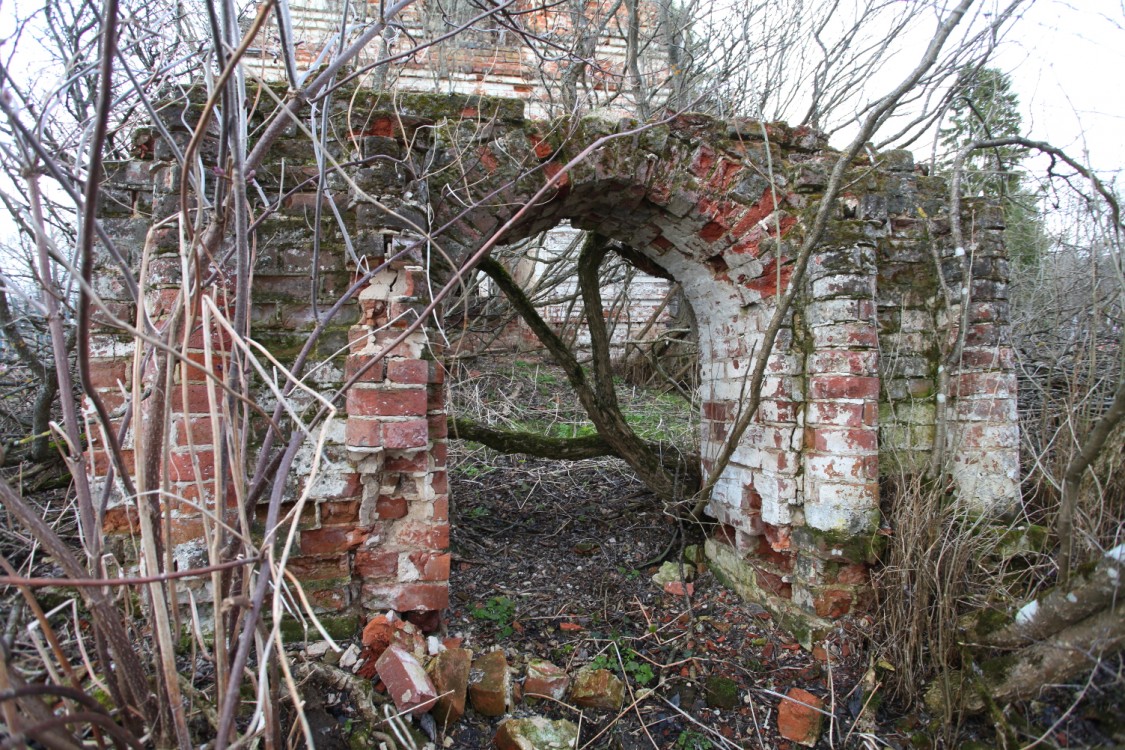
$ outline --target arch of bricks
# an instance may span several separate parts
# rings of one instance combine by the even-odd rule
[[[433,614],[448,606],[449,510],[444,372],[438,338],[424,327],[388,352],[385,348],[427,304],[445,259],[462,260],[497,230],[508,243],[563,222],[602,233],[634,248],[646,264],[680,282],[697,315],[701,353],[702,453],[707,470],[737,417],[752,361],[837,156],[814,131],[686,115],[631,135],[633,120],[527,121],[517,100],[400,95],[392,111],[375,93],[357,92],[347,109],[334,112],[339,151],[356,163],[334,195],[354,249],[372,265],[417,239],[416,228],[428,227],[434,242],[387,265],[352,302],[317,347],[328,365],[318,370],[316,384],[327,390],[378,358],[346,396],[346,418],[330,436],[315,487],[291,476],[292,493],[308,490],[293,567],[317,607],[331,613],[384,610]],[[1016,500],[1018,441],[1011,353],[1007,347],[1006,264],[1000,214],[986,205],[969,204],[962,219],[972,243],[971,281],[960,278],[961,262],[950,245],[944,183],[917,170],[908,152],[870,154],[856,162],[769,361],[761,407],[715,487],[708,510],[720,522],[706,549],[716,571],[737,590],[770,606],[800,631],[869,606],[868,567],[879,538],[880,477],[925,466],[933,449],[939,361],[957,327],[943,307],[937,264],[954,288],[970,284],[971,304],[961,363],[948,379],[946,473],[962,499],[982,512]],[[316,192],[288,192],[279,211],[256,229],[253,336],[283,362],[294,357],[311,325],[310,277],[324,308],[355,279],[338,227],[326,222],[314,277],[309,222]],[[175,167],[157,139],[146,135],[139,144],[140,159],[110,169],[102,221],[121,244],[154,247],[145,296],[154,314],[180,284],[175,230],[158,222],[177,211]],[[171,497],[214,498],[221,463],[211,450],[208,385],[185,366],[179,370],[172,423],[175,444],[164,479]],[[119,333],[106,326],[94,332],[94,381],[112,409],[121,404],[132,348]],[[314,154],[297,136],[280,141],[256,176],[266,196],[283,191],[283,175],[314,174]],[[199,513],[181,503],[168,512],[182,565],[201,555]],[[128,528],[132,503],[123,497],[106,514],[107,531]],[[99,294],[110,303],[125,296],[107,264],[99,275]],[[189,359],[200,360],[202,330],[189,336]],[[564,166],[600,139],[607,140],[561,176]],[[306,472],[311,464],[311,444],[296,465]],[[180,138],[187,117],[167,121]],[[549,178],[555,186],[536,197]]]

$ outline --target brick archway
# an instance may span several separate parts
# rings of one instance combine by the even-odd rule
[[[536,123],[523,120],[520,102],[459,97],[402,96],[388,112],[373,93],[356,97],[342,124],[360,164],[347,175],[354,187],[342,213],[356,251],[374,262],[430,230],[432,257],[464,258],[507,224],[502,240],[509,243],[565,221],[619,239],[681,283],[700,324],[703,457],[706,469],[735,421],[754,355],[836,156],[814,132],[748,121],[724,122],[690,114],[636,133],[610,138],[533,202],[541,186],[590,145],[636,126],[592,117],[572,122]],[[915,169],[908,152],[889,152],[857,161],[769,363],[761,408],[712,494],[709,508],[721,531],[707,546],[713,565],[738,591],[767,603],[802,631],[867,605],[867,564],[878,539],[880,475],[923,466],[933,447],[938,358],[950,325],[939,301],[936,258],[953,258],[944,211],[944,185]],[[424,257],[394,261],[361,291],[341,377],[382,356],[346,396],[346,425],[330,439],[324,471],[308,495],[315,512],[302,522],[297,564],[318,581],[317,605],[330,610],[438,611],[448,603],[448,495],[443,372],[439,349],[423,328],[389,352],[383,351],[429,299]],[[1006,270],[1000,220],[987,207],[969,206],[966,216],[974,237],[972,301],[961,369],[951,377],[947,469],[964,499],[983,510],[1015,497],[1018,444],[1010,354],[1004,344]],[[281,217],[259,229],[258,245],[275,257],[256,271],[254,299],[273,312],[256,316],[255,336],[265,344],[289,341],[300,323],[311,266],[303,214],[316,195],[289,195]],[[256,177],[268,192],[311,151],[297,138],[279,143]],[[196,493],[200,452],[183,444],[173,451],[174,487]],[[121,190],[146,191],[159,207],[165,166],[153,161],[147,183],[127,168]],[[341,252],[334,261],[321,258],[324,293],[345,288],[350,275]],[[109,374],[121,366],[107,343],[101,364]],[[193,425],[193,405],[184,403],[176,425]],[[950,284],[960,284],[955,263],[943,269]]]

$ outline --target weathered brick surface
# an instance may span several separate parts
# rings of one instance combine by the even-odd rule
[[[759,407],[713,490],[709,505],[729,551],[747,564],[746,585],[813,616],[832,618],[865,606],[869,543],[878,521],[880,477],[925,466],[941,433],[948,474],[963,500],[986,510],[1015,498],[1018,465],[1013,358],[1006,337],[1008,313],[1002,230],[989,206],[967,200],[964,217],[975,229],[968,257],[951,248],[942,184],[914,170],[909,154],[893,151],[858,162],[768,359]],[[452,227],[439,239],[457,262],[595,139],[618,125],[593,117],[560,130],[524,120],[520,102],[454,96],[444,99],[399,97],[397,113],[363,90],[350,105],[371,114],[360,124],[330,113],[374,161],[351,169],[349,177],[393,213],[357,194],[334,195],[353,247],[373,273],[312,350],[312,361],[326,361],[309,382],[327,392],[348,383],[337,422],[326,434],[317,477],[309,478],[315,445],[304,447],[287,482],[286,508],[303,492],[308,506],[297,519],[299,568],[319,581],[346,581],[312,596],[319,606],[393,609],[425,617],[448,606],[449,497],[443,351],[425,326],[406,334],[428,303],[431,284],[417,250],[407,251],[419,228]],[[740,121],[723,123],[692,115],[673,119],[634,138],[616,139],[573,167],[507,233],[505,241],[519,240],[568,218],[575,227],[599,231],[635,248],[644,263],[679,282],[698,316],[700,348],[701,450],[708,471],[734,425],[779,294],[791,287],[794,250],[805,236],[835,156],[814,131]],[[315,192],[301,189],[257,227],[252,333],[282,363],[292,363],[327,305],[356,280],[338,226],[326,224],[315,270],[308,237]],[[198,508],[213,505],[227,470],[211,442],[230,436],[226,418],[208,413],[227,398],[216,385],[230,375],[231,341],[222,328],[205,329],[196,303],[183,363],[174,371],[168,476],[174,496],[173,537],[185,541],[201,527]],[[142,164],[109,166],[114,202],[103,209],[107,230],[136,258],[146,241],[153,250],[144,301],[157,324],[173,310],[182,289],[176,234],[125,207],[146,206],[156,221],[178,212],[178,179],[168,146],[154,138]],[[123,413],[133,393],[133,342],[102,319],[93,328],[91,387],[111,412]],[[317,173],[311,149],[294,131],[282,138],[254,177],[267,195]],[[473,159],[445,161],[456,149],[423,154],[430,141],[415,135],[469,112],[494,122],[472,145]],[[968,278],[971,297],[963,350],[957,362],[942,362],[959,336],[957,310],[944,310],[941,282],[957,290]],[[132,304],[121,271],[103,260],[94,276],[97,294],[128,317]],[[441,168],[425,192],[408,188],[407,154]],[[94,473],[103,478],[110,464],[101,435],[92,435],[89,451]],[[106,517],[107,529],[124,529],[130,517],[118,494]],[[137,447],[130,433],[122,446],[126,472],[133,472]],[[220,303],[233,292],[222,280],[206,293]],[[949,368],[949,388],[940,394],[939,364]],[[215,158],[218,144],[203,143],[202,158]],[[150,357],[141,381],[155,376]],[[329,147],[342,156],[351,143]],[[767,147],[774,172],[764,171]],[[168,121],[183,133],[177,113]]]
[[[437,692],[431,680],[418,660],[409,652],[397,645],[391,645],[385,650],[376,663],[376,670],[399,711],[419,715],[428,711],[433,707],[437,699]]]

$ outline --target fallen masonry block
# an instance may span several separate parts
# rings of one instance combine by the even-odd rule
[[[570,690],[570,699],[577,705],[584,708],[605,709],[617,711],[621,708],[624,695],[624,685],[613,673],[605,669],[592,669],[588,667],[579,671],[574,680]]]
[[[568,720],[551,721],[542,717],[534,717],[508,719],[501,724],[493,740],[494,746],[499,750],[571,750],[577,747],[579,733],[576,725]]]
[[[511,680],[510,669],[503,651],[497,650],[484,655],[473,662],[469,678],[469,694],[474,710],[485,716],[500,716],[505,713],[510,703],[511,695]]]
[[[421,664],[414,656],[400,646],[390,645],[376,663],[376,671],[386,687],[398,710],[416,715],[424,713],[434,706],[437,696],[436,690]]]
[[[375,674],[376,665],[378,660],[390,645],[397,645],[419,658],[426,654],[425,642],[415,626],[408,622],[383,615],[377,615],[368,622],[362,633],[363,650],[361,656],[364,662],[357,673],[362,677],[369,678]]]
[[[526,677],[523,686],[523,694],[526,699],[533,699],[538,696],[545,696],[561,701],[566,694],[571,681],[563,669],[546,660],[538,659],[533,659],[528,662]]]
[[[459,721],[465,712],[472,652],[466,649],[454,648],[440,652],[429,663],[427,669],[438,695],[433,711],[434,717],[440,724],[451,725]]]
[[[779,733],[785,738],[805,747],[814,747],[820,735],[823,717],[819,709],[823,708],[823,701],[816,696],[800,688],[792,688],[780,703],[777,720]]]

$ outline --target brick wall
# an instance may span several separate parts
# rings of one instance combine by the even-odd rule
[[[686,116],[634,136],[610,139],[517,216],[517,212],[583,148],[632,124],[599,117],[552,124],[525,120],[519,102],[461,97],[399,96],[394,113],[376,93],[361,91],[329,114],[346,141],[332,147],[356,165],[327,181],[344,223],[326,222],[314,260],[309,230],[316,194],[296,179],[315,172],[311,150],[296,134],[279,142],[257,177],[265,199],[281,208],[257,226],[251,333],[279,363],[289,367],[323,313],[343,294],[346,300],[311,353],[310,389],[326,394],[354,377],[319,453],[319,475],[308,482],[318,451],[310,440],[286,480],[288,502],[300,502],[294,564],[317,606],[327,611],[382,610],[436,613],[448,603],[448,495],[442,349],[426,326],[398,341],[449,271],[427,261],[433,246],[457,262],[505,224],[503,242],[514,242],[565,221],[626,243],[681,284],[700,324],[702,452],[708,470],[737,418],[752,364],[836,156],[816,133],[784,126]],[[932,453],[938,397],[946,399],[946,472],[963,501],[983,511],[1014,501],[1018,441],[1006,316],[1002,228],[989,206],[966,205],[972,304],[962,357],[952,365],[948,393],[938,394],[938,369],[961,314],[944,306],[938,264],[948,286],[961,288],[965,265],[950,243],[943,184],[922,174],[903,151],[859,159],[770,357],[761,406],[714,489],[708,510],[720,523],[707,551],[729,583],[800,622],[824,622],[869,605],[867,566],[878,537],[880,476],[919,469]],[[172,450],[163,474],[166,506],[186,561],[206,517],[198,511],[223,493],[229,458],[209,445],[234,412],[213,409],[224,397],[202,374],[229,366],[231,341],[219,330],[194,322],[183,335],[185,357],[203,366],[177,368]],[[113,167],[108,180],[118,200],[102,211],[108,228],[136,259],[146,242],[153,253],[143,283],[155,319],[182,281],[176,234],[163,220],[177,211],[175,170],[155,141],[143,149],[150,159]],[[133,370],[131,341],[107,321],[95,334],[99,390],[112,409],[122,404]],[[124,307],[123,285],[107,264],[97,276],[102,299]],[[107,516],[107,529],[128,527],[130,500],[120,497]],[[412,225],[430,229],[434,245],[415,244]],[[259,375],[260,402],[268,407],[272,393]],[[224,304],[222,276],[208,293]],[[487,132],[465,126],[482,118],[493,122]],[[259,421],[249,447],[260,445],[265,425]],[[381,269],[360,286],[353,281],[371,267]],[[150,378],[152,363],[143,359],[137,371]],[[239,506],[240,494],[228,490],[227,505]]]

